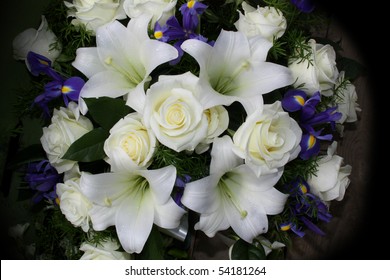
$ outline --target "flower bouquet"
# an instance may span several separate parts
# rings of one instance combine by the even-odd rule
[[[53,0],[42,16],[42,22],[38,29],[31,28],[19,34],[13,41],[14,57],[25,62],[31,78],[31,88],[24,92],[15,107],[20,111],[19,116],[38,119],[41,132],[38,144],[22,147],[7,166],[21,171],[25,188],[20,191],[29,194],[34,220],[10,228],[10,234],[20,240],[27,230],[35,231],[35,239],[25,252],[25,258],[57,259],[190,259],[194,233],[200,231],[210,238],[219,235],[223,236],[231,259],[251,259],[284,258],[293,235],[304,237],[306,230],[325,235],[320,225],[331,220],[330,201],[342,200],[350,181],[351,166],[345,164],[337,152],[337,139],[343,137],[345,123],[357,122],[358,103],[354,81],[359,63],[340,55],[337,43],[314,35],[326,22],[326,16],[309,1],[281,0],[215,0],[211,1],[155,0],[117,0],[71,1]]]

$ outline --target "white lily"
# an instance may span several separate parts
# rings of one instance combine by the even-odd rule
[[[224,136],[225,137],[215,139],[211,154],[212,158],[210,166],[210,175],[194,182],[187,183],[182,199],[182,203],[187,207],[200,214],[200,220],[195,226],[195,230],[202,230],[207,236],[212,237],[220,230],[224,230],[230,227],[244,240],[251,243],[253,239],[260,234],[268,231],[268,222],[267,215],[274,215],[280,213],[283,209],[287,196],[274,188],[282,173],[280,172],[257,177],[249,166],[243,164],[243,160],[237,157],[232,151],[232,141],[230,137]]]
[[[156,67],[177,57],[178,53],[174,47],[166,43],[156,40],[148,38],[148,27],[151,17],[148,15],[143,15],[132,19],[126,27],[117,21],[104,25],[97,30],[96,37],[96,41],[97,47],[83,48],[78,48],[76,58],[72,65],[88,77],[89,79],[80,92],[80,99],[79,103],[83,114],[87,112],[86,105],[81,98],[99,97],[106,96],[115,98],[122,96],[127,100],[127,105],[131,107],[138,112],[142,112],[145,100],[144,84],[151,79],[150,74]]]
[[[218,105],[229,105],[235,101],[239,101],[247,110],[247,107],[252,108],[254,102],[258,107],[263,105],[262,95],[278,88],[286,86],[294,82],[290,70],[286,67],[266,61],[267,54],[272,45],[269,41],[260,36],[256,36],[249,39],[242,33],[222,30],[213,47],[206,43],[195,39],[186,40],[180,47],[196,59],[200,67],[200,77],[202,81],[208,84],[214,95],[209,101],[208,107],[212,107]]]
[[[80,186],[85,196],[95,203],[90,213],[91,218],[94,230],[100,231],[106,229],[107,227],[115,225],[119,240],[124,250],[129,253],[140,253],[142,250],[154,224],[162,228],[171,229],[178,227],[182,216],[186,211],[178,206],[170,196],[173,188],[176,177],[176,169],[172,166],[168,166],[160,169],[152,170],[135,170],[131,172],[105,173],[92,175],[87,173],[82,174],[80,182]]]

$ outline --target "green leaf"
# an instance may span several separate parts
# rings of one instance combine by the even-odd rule
[[[88,110],[92,118],[102,127],[107,130],[110,130],[114,124],[116,124],[119,120],[127,115],[132,112],[132,109],[126,105],[124,99],[116,99],[108,97],[101,97],[99,98],[84,98],[84,100],[88,106]]]
[[[241,239],[239,239],[239,240],[235,242],[232,249],[231,258],[233,260],[262,260],[266,259],[264,248],[260,245],[258,247],[245,241]]]
[[[19,151],[7,165],[7,169],[12,169],[16,168],[21,165],[24,164],[31,162],[38,161],[46,159],[46,155],[43,149],[41,144],[33,144]]]
[[[138,259],[147,260],[163,260],[164,258],[164,248],[163,244],[164,244],[161,234],[158,229],[154,226],[153,226],[152,230],[148,238],[142,251],[137,257]]]
[[[77,140],[70,146],[68,150],[62,158],[65,159],[77,161],[82,162],[91,162],[102,159],[106,156],[104,152],[103,145],[104,147],[104,142],[107,138],[109,136],[109,132],[106,130],[101,128],[97,128],[87,133]]]

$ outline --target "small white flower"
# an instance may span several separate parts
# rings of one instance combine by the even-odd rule
[[[348,177],[351,173],[352,169],[353,168],[349,165],[342,166],[343,162],[343,158],[335,154],[337,147],[337,142],[335,141],[328,147],[328,151],[327,155],[322,157],[318,162],[318,168],[316,175],[311,176],[307,181],[310,187],[310,191],[324,201],[329,202],[327,201],[335,200],[340,201],[344,198],[345,192],[350,183],[350,179]]]
[[[17,35],[14,39],[12,44],[13,46],[13,55],[15,59],[20,60],[25,60],[29,70],[29,66],[26,60],[27,54],[31,51],[39,54],[48,58],[52,63],[57,59],[61,52],[61,47],[57,44],[57,36],[49,28],[48,23],[45,16],[41,16],[42,20],[40,25],[38,29],[30,28],[25,30]]]
[[[144,114],[145,124],[152,129],[158,140],[166,146],[178,152],[186,150],[193,151],[200,142],[204,141],[207,135],[208,125],[207,117],[204,113],[205,107],[203,104],[206,99],[205,93],[208,93],[200,85],[196,76],[189,72],[180,75],[170,76],[160,76],[159,81],[152,85],[147,92]]]
[[[288,62],[288,66],[292,73],[295,81],[293,85],[306,92],[311,97],[315,92],[320,91],[321,94],[325,96],[331,96],[339,73],[336,64],[336,54],[334,48],[328,44],[324,45],[317,43],[314,39],[310,39],[307,44],[309,48],[308,50],[304,50],[305,55],[309,55],[307,59],[297,58],[292,59]],[[296,50],[297,52],[301,52],[301,50]]]
[[[83,242],[80,247],[80,250],[85,252],[84,253],[79,260],[129,260],[132,258],[130,254],[126,252],[119,251],[121,245],[115,240],[107,240],[96,245],[87,242]]]
[[[338,122],[342,124],[345,122],[354,122],[358,120],[357,116],[357,112],[362,111],[357,102],[358,98],[355,86],[349,81],[345,79],[345,72],[341,71],[338,78],[336,85],[337,97],[336,99],[337,111],[343,115]]]
[[[147,129],[143,123],[142,117],[139,113],[135,112],[126,116],[117,122],[110,130],[110,135],[106,140],[104,144],[104,150],[107,156],[107,161],[111,166],[111,171],[116,171],[125,170],[133,168],[147,168],[151,163],[152,159],[157,143],[156,138],[151,129]]]
[[[174,15],[177,2],[177,0],[125,0],[123,6],[126,13],[130,18],[135,18],[143,14],[148,14],[153,15],[151,22],[151,26],[153,27],[157,21],[162,25],[164,25],[168,18]]]
[[[258,176],[275,172],[282,171],[286,163],[296,158],[300,151],[300,145],[302,131],[296,121],[290,117],[288,113],[283,110],[279,100],[274,103],[269,105],[264,105],[263,109],[254,111],[238,129],[235,133],[233,137],[234,146],[233,151],[241,158],[245,159],[245,163],[249,165]]]
[[[112,22],[117,19],[119,20],[127,18],[123,8],[123,0],[73,0],[72,3],[64,0],[64,3],[68,9],[68,16],[73,17],[72,24],[76,26],[79,25],[84,25],[88,31],[92,31],[92,34],[95,34],[97,29],[105,24]]]
[[[210,175],[201,179],[186,184],[182,201],[185,206],[194,211],[200,213],[200,220],[195,226],[195,230],[202,230],[207,236],[212,237],[219,231],[228,229],[230,226],[235,231],[240,238],[250,243],[259,234],[267,232],[268,228],[268,220],[267,215],[275,215],[279,213],[283,210],[287,196],[274,188],[274,186],[282,175],[282,172],[275,173],[258,177],[254,173],[245,163],[232,152],[232,140],[227,135],[214,140],[213,147],[211,153],[212,158],[210,166]]]
[[[93,129],[93,124],[86,116],[80,116],[78,105],[74,102],[70,102],[67,108],[61,107],[59,109],[54,109],[53,115],[49,126],[43,128],[43,134],[40,139],[42,146],[48,157],[50,164],[55,167],[58,173],[62,173],[71,170],[77,162],[70,160],[62,159],[70,146],[70,145],[82,136]]]
[[[76,178],[66,180],[64,183],[58,183],[56,186],[56,192],[58,196],[60,202],[60,206],[61,212],[65,215],[66,219],[70,222],[76,227],[81,227],[84,232],[88,232],[90,227],[90,221],[89,212],[92,207],[92,203],[85,197],[81,191],[79,186],[80,178],[76,176]]]
[[[249,37],[260,35],[267,39],[268,41],[272,42],[276,39],[280,38],[284,33],[287,26],[287,22],[281,11],[272,6],[258,7],[256,9],[245,2],[242,2],[242,7],[244,11],[243,15],[239,10],[239,18],[235,25],[238,31],[245,33]]]

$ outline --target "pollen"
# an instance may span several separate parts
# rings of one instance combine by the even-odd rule
[[[66,94],[72,91],[72,88],[71,88],[67,86],[63,86],[61,89],[62,94]]]
[[[308,148],[310,149],[314,146],[316,142],[316,138],[312,135],[310,135],[308,141]]]
[[[307,193],[307,187],[305,185],[301,184],[299,186],[301,191],[303,194]]]
[[[192,0],[187,3],[187,7],[191,9],[192,7],[193,9],[194,4],[195,6],[196,1]]]
[[[47,61],[39,59],[39,63],[46,66],[49,66],[49,63]]]
[[[303,97],[299,95],[295,95],[294,98],[302,107],[305,103],[305,101]]]
[[[154,37],[157,39],[161,39],[163,36],[163,32],[161,31],[155,31],[154,33]]]
[[[291,229],[291,225],[289,222],[288,224],[282,225],[281,224],[280,228],[282,231],[286,231],[290,229]]]

